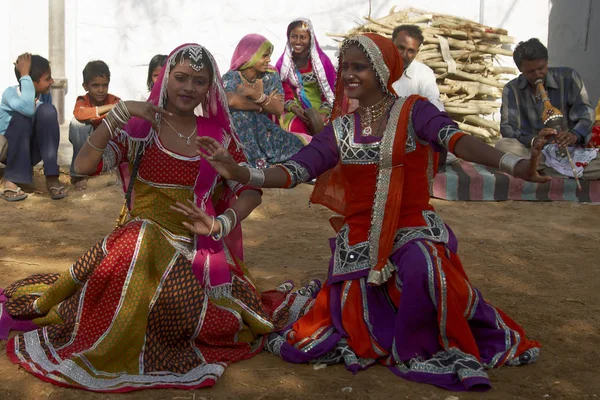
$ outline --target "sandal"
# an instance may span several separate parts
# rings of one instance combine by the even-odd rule
[[[53,186],[48,188],[49,193],[52,200],[59,200],[64,198],[68,196],[68,195],[65,191],[64,193],[65,188],[64,186],[56,187]]]
[[[1,198],[9,202],[14,202],[23,200],[27,198],[29,196],[19,187],[15,188],[17,189],[5,188],[0,191],[0,198]],[[11,193],[15,193],[12,195],[6,195],[7,192]]]

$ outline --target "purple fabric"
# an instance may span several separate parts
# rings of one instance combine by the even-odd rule
[[[486,303],[478,290],[479,301],[469,325],[481,353],[481,361],[456,349],[444,349],[439,340],[438,310],[431,296],[438,298],[440,285],[437,274],[433,274],[435,293],[430,293],[429,279],[430,259],[433,255],[424,241],[418,239],[407,243],[389,257],[398,270],[393,278],[402,293],[402,301],[392,306],[386,293],[379,287],[373,287],[366,284],[365,278],[358,278],[364,281],[366,298],[363,302],[370,327],[371,339],[391,354],[385,361],[396,375],[411,381],[430,384],[454,391],[484,391],[492,386],[482,364],[490,363],[494,356],[506,353],[506,331],[498,326],[496,310]],[[329,337],[306,352],[297,349],[286,342],[282,345],[280,355],[284,360],[297,363],[314,360],[336,349],[339,340],[348,336],[342,325],[341,299],[344,282],[334,283],[328,282],[330,289],[330,302],[329,307],[334,331]],[[449,231],[450,238],[446,248],[453,253],[457,250],[457,241],[453,233]],[[345,366],[354,373],[368,367],[355,362]],[[445,372],[426,372],[430,366],[437,367],[439,362]],[[447,258],[441,252],[438,257]]]
[[[314,347],[306,352],[299,350],[293,346],[286,342],[282,345],[280,354],[283,359],[289,362],[296,363],[305,363],[323,356],[335,348],[342,336],[339,332],[334,332],[334,333],[317,346]]]
[[[446,112],[440,112],[433,104],[426,100],[417,100],[413,106],[412,113],[412,120],[414,129],[416,134],[420,139],[429,143],[436,152],[442,152],[447,150],[439,143],[438,134],[441,129],[446,126],[452,126],[458,128],[457,124],[448,116]]]
[[[4,294],[4,289],[0,288],[0,340],[7,340],[11,331],[21,331],[25,332],[37,329],[39,327],[29,320],[21,320],[13,318],[6,309],[4,304],[8,301],[7,297]]]
[[[315,178],[330,169],[336,166],[339,160],[339,152],[333,128],[330,123],[318,134],[312,137],[312,141],[293,156],[290,160],[297,162],[307,168],[311,180]]]
[[[306,167],[311,179],[315,178],[335,166],[338,162],[340,156],[332,124],[330,123],[318,134],[314,136],[311,142],[290,159]],[[428,101],[419,100],[414,104],[412,112],[412,120],[416,135],[422,140],[428,142],[436,152],[446,151],[438,141],[438,133],[444,127],[449,125],[457,127],[456,123],[450,119],[445,112],[441,112],[432,104]],[[355,135],[354,139],[356,143],[372,143],[382,139],[378,137],[360,135],[360,117],[355,119]]]
[[[496,312],[494,308],[483,300],[483,295],[476,289],[475,289],[479,297],[480,304],[476,309],[472,319],[470,322],[471,329],[475,337],[481,337],[486,339],[482,343],[478,342],[478,347],[480,354],[481,362],[489,364],[497,353],[501,353],[504,355],[506,352],[505,338],[506,332],[500,329],[496,329],[490,325],[490,321],[496,321]]]
[[[397,282],[401,282],[402,299],[395,320],[395,334],[397,354],[402,361],[407,361],[411,359],[417,354],[421,357],[428,359],[438,352],[443,350],[438,341],[439,328],[437,318],[437,310],[430,296],[428,284],[428,266],[423,252],[419,244],[419,239],[406,244],[396,251],[390,258],[392,262],[398,269],[395,278]],[[436,299],[439,286],[437,276],[433,276],[436,281]]]

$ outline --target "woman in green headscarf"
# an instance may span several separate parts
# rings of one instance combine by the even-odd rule
[[[222,76],[234,125],[242,143],[249,162],[254,167],[263,168],[288,160],[303,147],[303,143],[299,137],[282,129],[275,121],[280,117],[284,110],[282,83],[276,70],[269,64],[273,49],[273,45],[263,36],[256,34],[250,34],[243,37],[237,46],[233,55],[229,71]]]

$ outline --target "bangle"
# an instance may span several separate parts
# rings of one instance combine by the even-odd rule
[[[110,133],[112,139],[117,128],[119,128],[126,124],[131,118],[131,115],[124,101],[121,100],[106,114],[103,120],[107,126]]]
[[[232,221],[224,214],[222,214],[217,217],[222,223],[223,229],[224,230],[220,233],[223,238],[229,235],[232,225]]]
[[[261,93],[260,97],[256,100],[254,100],[252,101],[258,104],[262,104],[267,100],[267,96],[263,93]]]
[[[525,159],[511,154],[505,153],[501,158],[499,164],[499,169],[502,171],[514,176],[514,171],[517,164],[522,160],[524,160]]]
[[[106,148],[100,148],[92,144],[90,140],[90,136],[88,136],[86,140],[87,144],[93,149],[101,153],[103,153]]]
[[[107,127],[109,131],[110,137],[112,139],[114,138],[114,134],[113,131],[115,130],[116,126],[109,122],[107,118],[108,117],[108,113],[103,119],[102,121]]]
[[[246,184],[255,187],[261,187],[264,185],[265,179],[265,175],[263,170],[258,168],[248,168],[250,173],[250,177],[248,182]]]
[[[206,236],[211,236],[213,232],[215,224],[215,218],[213,215],[212,219],[212,223],[209,234]]]
[[[223,238],[228,236],[231,231],[232,227],[232,221],[224,214],[222,214],[215,218],[220,222],[221,226],[221,231],[217,234],[212,235],[213,240],[217,241]]]
[[[534,143],[537,138],[537,136],[534,136],[531,141],[530,143],[530,147],[533,147],[534,145]]]
[[[233,208],[229,208],[225,210],[223,214],[224,214],[228,211],[230,211],[233,216],[233,220],[231,225],[231,229],[235,228],[236,225],[237,227],[238,221],[238,216],[236,212]]]
[[[218,217],[214,219],[217,220],[221,226],[220,232],[215,234],[211,235],[212,239],[216,241],[220,240],[223,236],[224,227],[223,224],[222,220]]]
[[[295,104],[294,100],[288,100],[284,103],[284,107],[286,111],[291,112],[292,112],[292,108],[296,105]]]

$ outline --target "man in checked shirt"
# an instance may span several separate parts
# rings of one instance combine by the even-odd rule
[[[580,76],[575,70],[567,67],[548,67],[548,50],[538,39],[534,38],[517,44],[513,56],[515,63],[521,72],[520,76],[507,83],[503,90],[501,113],[501,133],[503,138],[497,142],[496,147],[503,151],[523,157],[529,157],[532,144],[539,139],[555,143],[561,147],[569,146],[571,150],[585,155],[585,150],[576,149],[586,145],[595,119],[594,110],[590,104],[587,92]],[[544,127],[541,119],[542,103],[536,95],[535,81],[542,79],[552,105],[560,110],[564,116],[564,128],[560,133],[553,129]],[[591,153],[586,158],[593,158],[583,169],[583,179],[600,179],[600,159]],[[546,165],[545,159],[542,155],[538,170],[544,174],[554,176],[562,176],[556,170]]]

